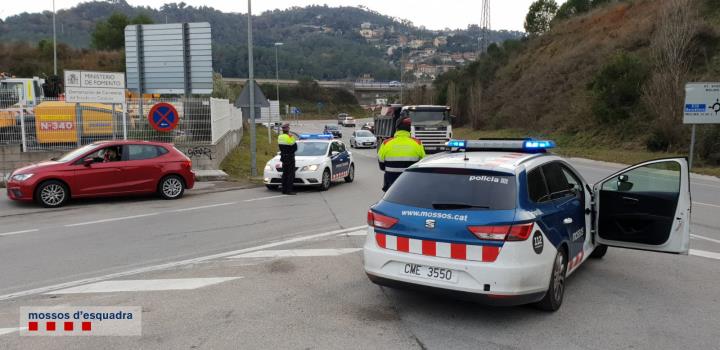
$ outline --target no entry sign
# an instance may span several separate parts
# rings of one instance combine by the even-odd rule
[[[158,103],[152,107],[148,115],[149,124],[156,130],[162,132],[169,132],[176,128],[179,121],[179,115],[174,106],[168,103]]]

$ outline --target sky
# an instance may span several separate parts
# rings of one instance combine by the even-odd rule
[[[482,0],[446,0],[442,1],[434,0],[255,0],[252,5],[254,15],[267,10],[284,9],[295,6],[322,5],[335,6],[356,6],[361,5],[386,15],[407,19],[411,21],[418,26],[424,26],[429,29],[460,28],[465,28],[470,24],[477,24],[480,20]],[[491,0],[491,29],[500,29],[524,31],[523,26],[524,19],[529,7],[533,0]],[[52,0],[27,0],[21,1],[3,0],[3,4],[0,8],[0,19],[24,12],[33,12],[52,11]],[[183,0],[186,4],[194,6],[208,5],[224,12],[247,12],[247,5],[245,0]],[[130,4],[136,6],[142,5],[157,8],[168,2],[182,2],[178,0],[126,0]],[[78,0],[55,0],[56,9],[66,9],[85,1]],[[562,4],[565,0],[561,0],[557,2]]]

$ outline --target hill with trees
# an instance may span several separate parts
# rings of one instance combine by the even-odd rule
[[[477,130],[526,135],[549,135],[588,148],[666,152],[679,155],[688,151],[690,127],[682,124],[685,83],[693,81],[720,81],[720,10],[714,0],[614,0],[570,0],[561,7],[552,0],[538,0],[533,5],[526,21],[529,37],[519,41],[508,41],[490,47],[487,53],[463,69],[449,72],[435,80],[435,102],[451,105],[460,122]],[[704,125],[698,128],[698,154],[705,165],[720,165],[720,125]]]
[[[480,32],[477,26],[462,30],[440,32],[423,29],[406,20],[391,17],[360,7],[309,6],[264,12],[254,17],[255,67],[257,77],[275,77],[275,42],[285,43],[278,52],[284,78],[311,77],[315,79],[351,79],[369,73],[379,80],[399,80],[399,53],[389,56],[386,49],[402,36],[408,39],[424,39],[430,43],[434,37],[446,34],[452,37],[445,49],[450,52],[473,50]],[[94,33],[104,32],[99,36],[117,42],[117,32],[108,31],[109,28],[119,28],[129,23],[208,22],[212,25],[213,39],[214,70],[225,76],[238,77],[247,76],[247,15],[236,13],[225,13],[206,6],[195,7],[180,3],[168,3],[158,9],[131,6],[125,0],[88,1],[68,10],[57,11],[58,41],[74,49],[95,48],[105,50],[117,50],[117,45],[102,44]],[[34,46],[41,40],[52,38],[52,12],[24,13],[0,21],[0,42],[8,43],[23,42]],[[369,40],[359,34],[363,23],[370,23],[375,28],[381,29],[379,37]],[[520,32],[494,31],[490,33],[490,41],[501,41],[522,36]]]

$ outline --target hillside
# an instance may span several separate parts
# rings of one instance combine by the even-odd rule
[[[279,51],[284,77],[293,78],[308,76],[318,79],[353,79],[369,73],[379,80],[397,80],[399,75],[397,62],[400,52],[388,55],[388,49],[400,40],[424,39],[431,48],[433,37],[449,35],[455,38],[439,51],[458,52],[476,50],[478,29],[457,30],[446,33],[428,31],[417,27],[407,21],[387,16],[362,8],[346,7],[309,6],[304,8],[296,7],[285,10],[270,11],[254,16],[255,66],[257,77],[274,77],[275,63],[274,43],[281,42],[285,44]],[[169,3],[158,9],[146,7],[133,7],[123,0],[85,2],[67,10],[60,10],[57,14],[59,42],[78,48],[89,48],[91,34],[98,22],[104,20],[115,11],[133,17],[142,14],[149,17],[156,23],[206,21],[211,23],[213,34],[214,69],[225,76],[247,76],[247,23],[245,15],[237,13],[225,13],[206,6],[199,7],[187,6],[183,3]],[[35,45],[39,40],[52,38],[52,13],[46,12],[12,16],[0,22],[0,42],[27,42]],[[498,31],[491,33],[491,41],[501,41],[522,36],[519,32]],[[370,37],[363,37],[359,31],[364,22],[372,25]]]
[[[614,1],[590,12],[563,19],[556,19],[548,32],[521,42],[514,41],[495,47],[485,56],[465,69],[446,74],[436,81],[439,102],[451,104],[463,123],[481,131],[514,129],[517,134],[552,135],[584,146],[679,153],[686,152],[689,144],[689,127],[682,125],[684,83],[690,81],[720,81],[720,37],[718,12],[710,0],[639,0],[635,1]],[[698,127],[698,153],[707,164],[720,164],[720,128],[716,126]]]

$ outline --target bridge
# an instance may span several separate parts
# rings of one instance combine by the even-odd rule
[[[326,81],[320,80],[316,81],[320,87],[340,89],[344,89],[353,93],[361,104],[373,104],[377,98],[387,98],[395,95],[399,95],[401,90],[401,83],[393,83],[375,82],[371,83],[365,82],[339,81]],[[266,84],[275,85],[276,83],[282,86],[294,86],[299,84],[299,80],[283,79],[278,80],[272,79],[255,79],[258,84]],[[222,78],[227,84],[245,84],[247,78]],[[419,85],[416,83],[404,83],[404,89],[409,90],[414,88]]]

